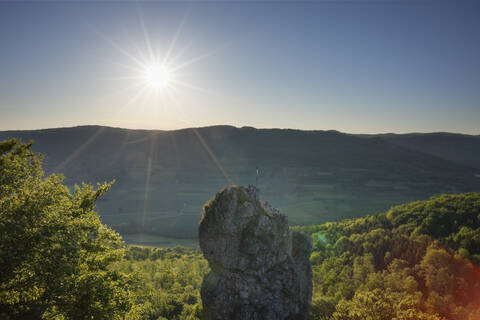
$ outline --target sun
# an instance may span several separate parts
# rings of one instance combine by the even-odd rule
[[[171,73],[167,67],[162,65],[157,64],[153,64],[146,67],[144,74],[144,79],[147,85],[153,89],[163,89],[167,88],[170,82],[171,78]]]
[[[183,122],[186,117],[183,113],[182,106],[182,94],[184,90],[193,90],[210,95],[210,91],[192,84],[190,80],[195,77],[193,72],[188,72],[188,67],[214,54],[218,49],[198,55],[190,55],[188,59],[183,59],[184,55],[189,55],[186,50],[190,47],[189,43],[181,49],[175,49],[185,20],[182,20],[177,30],[168,44],[161,43],[155,38],[150,38],[140,6],[137,11],[144,37],[144,45],[132,42],[131,46],[123,47],[107,37],[97,33],[122,55],[125,61],[113,61],[111,63],[130,72],[111,79],[130,82],[122,91],[131,91],[132,95],[120,109],[140,103],[154,107],[162,107],[164,111],[170,108],[174,108],[182,113],[181,117]]]

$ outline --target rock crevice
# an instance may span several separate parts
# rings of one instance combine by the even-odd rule
[[[259,201],[257,189],[251,186],[247,188],[233,186],[224,189],[205,205],[199,228],[199,240],[201,249],[211,268],[211,272],[205,276],[201,291],[205,320],[255,320],[306,319],[311,308],[312,286],[312,272],[309,258],[312,247],[311,239],[307,235],[289,229],[287,217],[266,203]]]

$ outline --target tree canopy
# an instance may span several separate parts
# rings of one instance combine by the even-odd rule
[[[385,320],[417,319],[434,320],[442,319],[461,320],[475,320],[480,318],[480,240],[480,193],[468,193],[451,195],[439,195],[425,201],[418,201],[395,207],[382,214],[320,225],[296,228],[313,235],[314,251],[311,257],[314,276],[313,319],[354,320],[358,319]]]
[[[109,268],[112,263],[123,259],[124,251],[121,239],[119,235],[101,223],[98,215],[95,211],[95,200],[110,188],[111,182],[94,187],[85,183],[80,187],[76,186],[72,193],[64,184],[62,176],[53,174],[45,178],[42,168],[42,156],[31,151],[32,143],[25,144],[15,139],[0,141],[0,319],[123,319],[133,308],[133,294],[131,289],[135,284],[133,277]]]

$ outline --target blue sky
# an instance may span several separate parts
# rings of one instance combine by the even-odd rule
[[[450,1],[312,1],[308,2],[128,2],[0,2],[0,130],[42,128],[94,124],[133,128],[170,129],[221,124],[267,128],[333,129],[355,133],[448,131],[480,134],[480,6],[474,2]],[[170,63],[172,68],[181,67],[167,90],[157,91],[145,84],[142,72],[134,60],[139,60],[147,66],[150,62],[149,42],[156,56],[163,57],[171,47]]]

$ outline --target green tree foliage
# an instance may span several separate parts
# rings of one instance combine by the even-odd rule
[[[383,214],[321,225],[295,228],[313,235],[314,251],[311,256],[314,287],[311,319],[354,320],[358,319],[385,320],[416,319],[437,320],[441,319],[472,320],[480,318],[480,268],[476,265],[480,264],[480,193],[468,193],[466,194],[436,196],[427,201],[419,201],[395,207]]]
[[[159,249],[154,248],[129,246],[126,255],[126,260],[113,264],[112,269],[120,272],[135,273],[142,284],[138,287],[136,292],[139,309],[143,319],[154,320],[158,319],[181,320],[200,320],[202,315],[202,306],[200,296],[200,289],[203,277],[208,271],[208,264],[199,250],[194,250],[181,247]]]
[[[63,185],[62,177],[55,175],[44,177],[41,164],[42,159],[40,155],[29,151],[33,143],[25,144],[14,139],[0,142],[0,319],[123,319],[128,315],[132,315],[133,295],[131,289],[134,285],[133,278],[108,267],[114,262],[122,260],[124,252],[120,236],[101,223],[95,209],[94,201],[110,188],[111,184],[98,185],[97,189],[85,184],[81,187],[75,187],[73,194]]]

